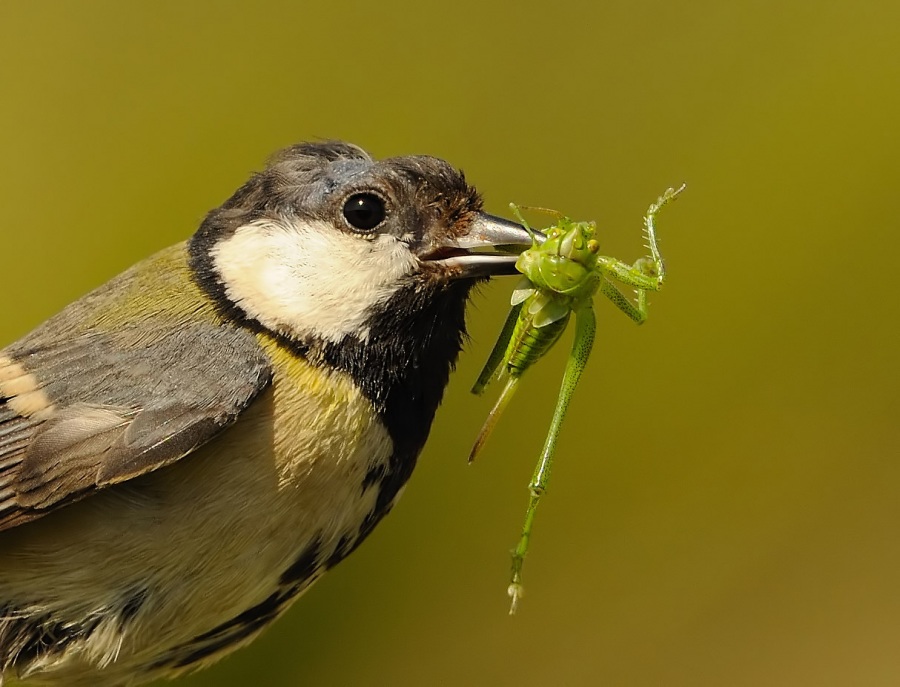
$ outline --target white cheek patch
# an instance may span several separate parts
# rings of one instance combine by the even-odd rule
[[[269,219],[240,226],[233,235],[212,248],[213,264],[224,285],[227,297],[250,316],[272,331],[299,337],[311,336],[336,343],[351,333],[365,340],[369,333],[366,321],[369,309],[388,300],[396,291],[402,278],[415,270],[418,261],[405,245],[392,236],[380,235],[370,239],[345,233],[324,222],[286,224]]]

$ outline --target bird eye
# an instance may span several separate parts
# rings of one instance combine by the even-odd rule
[[[343,216],[351,227],[360,231],[371,231],[383,222],[386,216],[385,202],[379,196],[369,193],[359,193],[349,197],[343,207]]]

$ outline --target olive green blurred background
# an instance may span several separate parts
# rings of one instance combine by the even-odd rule
[[[528,594],[517,617],[507,617],[508,552],[519,532],[530,474],[549,421],[569,339],[531,374],[478,464],[466,466],[467,451],[493,399],[467,393],[505,316],[512,279],[484,288],[470,311],[471,338],[405,497],[374,535],[250,648],[181,683],[191,687],[239,685],[895,685],[900,684],[900,436],[898,417],[897,196],[900,185],[900,4],[886,2],[778,1],[601,3],[493,2],[131,2],[5,0],[0,3],[0,258],[3,270],[1,346],[138,259],[187,235],[280,145],[315,137],[351,139],[379,156],[430,152],[464,168],[494,212],[505,214],[508,201],[552,207],[601,224],[605,253],[631,261],[641,255],[640,218],[647,206],[665,187],[687,181],[687,192],[661,216],[660,227],[670,280],[652,300],[650,322],[639,329],[606,302],[597,305],[601,336],[564,430],[550,491],[541,508],[525,573]]]

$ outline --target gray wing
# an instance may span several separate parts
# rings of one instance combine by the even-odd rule
[[[152,316],[135,325],[126,324],[112,334],[94,331],[69,332],[60,340],[41,331],[0,353],[0,531],[27,522],[112,484],[119,483],[171,463],[193,451],[236,420],[241,411],[271,382],[270,364],[251,332],[217,322],[156,322]]]

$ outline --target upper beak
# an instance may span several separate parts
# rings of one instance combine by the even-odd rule
[[[538,231],[530,232],[517,223],[495,216],[479,212],[465,234],[447,238],[427,255],[419,256],[423,259],[435,262],[450,269],[454,278],[474,278],[516,274],[515,266],[519,253],[529,247],[542,243],[546,238]],[[498,252],[473,252],[473,250],[493,248]]]

